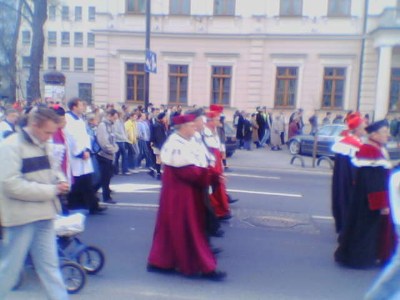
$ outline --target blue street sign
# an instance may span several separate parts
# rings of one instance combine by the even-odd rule
[[[149,73],[157,73],[157,57],[156,53],[150,50],[146,50],[146,56],[145,67],[145,71]]]

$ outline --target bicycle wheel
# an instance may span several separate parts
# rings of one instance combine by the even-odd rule
[[[88,274],[92,275],[97,273],[104,267],[105,259],[104,253],[98,248],[93,246],[88,246],[77,254],[77,261],[83,268]]]
[[[82,267],[78,264],[72,261],[63,261],[60,265],[61,272],[62,274],[67,291],[70,294],[74,294],[80,291],[84,286],[86,282],[86,274]]]

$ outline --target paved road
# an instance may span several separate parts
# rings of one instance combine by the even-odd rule
[[[103,249],[107,257],[106,267],[100,274],[90,277],[86,287],[71,299],[227,299],[360,299],[379,270],[360,271],[341,268],[333,262],[332,255],[336,241],[329,207],[330,171],[326,165],[316,169],[311,168],[311,159],[307,168],[289,165],[290,157],[286,152],[272,152],[261,149],[252,152],[238,151],[229,162],[231,171],[227,173],[229,191],[241,200],[232,206],[234,218],[223,225],[227,235],[221,239],[213,239],[213,244],[225,249],[218,257],[219,267],[229,273],[226,282],[216,283],[198,279],[188,279],[178,275],[165,275],[146,272],[145,267],[153,230],[158,200],[159,183],[144,173],[115,177],[113,187],[118,205],[112,207],[103,215],[89,217],[86,230],[82,236],[85,243],[97,245]],[[10,299],[43,299],[43,295],[35,277],[30,273],[20,290],[13,293]]]

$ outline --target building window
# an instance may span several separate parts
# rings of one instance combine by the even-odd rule
[[[92,84],[88,83],[78,83],[78,93],[79,98],[85,101],[90,104],[92,101]]]
[[[95,21],[95,17],[96,11],[95,7],[91,6],[88,9],[88,20],[91,21]]]
[[[346,68],[335,68],[329,67],[324,69],[323,90],[322,108],[334,109],[338,109],[336,108],[342,109],[343,105],[344,95],[344,91],[346,76]]]
[[[64,45],[69,45],[70,43],[70,33],[68,32],[62,32],[61,35],[62,40],[61,44]]]
[[[25,45],[29,45],[31,41],[31,32],[29,31],[22,31],[22,43]]]
[[[392,111],[400,111],[400,68],[393,68],[391,71],[390,95],[390,105],[389,110]]]
[[[62,57],[61,60],[61,70],[65,71],[69,71],[70,69],[70,59],[67,57]]]
[[[48,45],[50,46],[57,45],[57,33],[54,31],[49,31],[48,34]]]
[[[95,37],[93,33],[87,33],[87,45],[90,47],[94,47],[95,45]]]
[[[22,67],[25,68],[30,68],[31,64],[30,61],[30,57],[28,56],[23,56],[22,59]]]
[[[126,0],[126,12],[128,13],[143,14],[145,13],[146,5],[146,0]]]
[[[281,0],[280,3],[280,16],[302,16],[302,11],[303,1],[301,0]]]
[[[82,19],[82,7],[80,6],[76,6],[75,9],[75,21],[81,21]]]
[[[126,63],[126,79],[127,81],[126,86],[127,88],[126,93],[127,97],[127,101],[141,102],[144,101],[145,83],[145,78],[144,63]]]
[[[169,103],[174,104],[187,104],[188,90],[188,65],[169,65]]]
[[[54,5],[50,5],[49,8],[49,13],[48,11],[49,16],[49,20],[54,21],[56,18],[56,6]]]
[[[341,17],[350,16],[351,14],[351,0],[328,0],[328,16],[333,17]]]
[[[231,16],[235,15],[235,0],[214,0],[214,15],[227,16]]]
[[[232,75],[232,67],[228,66],[212,66],[212,84],[211,99],[211,103],[214,104],[230,105],[230,95]]]
[[[87,67],[89,72],[94,72],[95,70],[95,59],[93,58],[88,58],[87,61]]]
[[[276,76],[275,99],[275,107],[279,108],[288,107],[288,108],[295,107],[296,99],[297,95],[298,75],[298,67],[277,67]]]
[[[173,15],[190,15],[190,0],[170,0],[170,14]]]
[[[57,61],[56,57],[48,57],[48,70],[56,70],[57,68]]]
[[[74,35],[74,45],[77,46],[82,46],[83,44],[83,33],[81,32],[75,32]]]
[[[74,70],[77,71],[82,71],[83,69],[83,59],[81,58],[74,58]]]
[[[68,21],[69,19],[69,7],[67,6],[62,6],[62,20],[64,21]]]

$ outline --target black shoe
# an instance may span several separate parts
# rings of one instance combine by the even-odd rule
[[[240,200],[238,199],[234,199],[230,197],[229,198],[228,202],[231,204],[236,202]]]
[[[171,268],[162,268],[149,264],[147,264],[147,268],[146,266],[148,272],[166,273],[170,273],[175,272],[175,269]]]
[[[157,173],[156,178],[157,180],[161,180],[162,176],[162,174],[161,173]]]
[[[91,210],[90,211],[89,213],[92,215],[97,214],[102,214],[106,209],[107,211],[108,207],[100,206],[95,209]]]
[[[216,270],[215,271],[208,273],[203,273],[202,276],[203,278],[215,281],[220,281],[224,280],[224,279],[227,275],[227,273],[222,271]]]
[[[214,237],[223,237],[225,233],[224,230],[220,229],[216,230],[214,233],[210,234]]]
[[[232,215],[230,214],[225,215],[220,217],[217,218],[222,221],[231,219],[232,217]]]
[[[217,247],[211,247],[211,250],[214,255],[218,254],[224,251],[222,250],[224,249]]]

